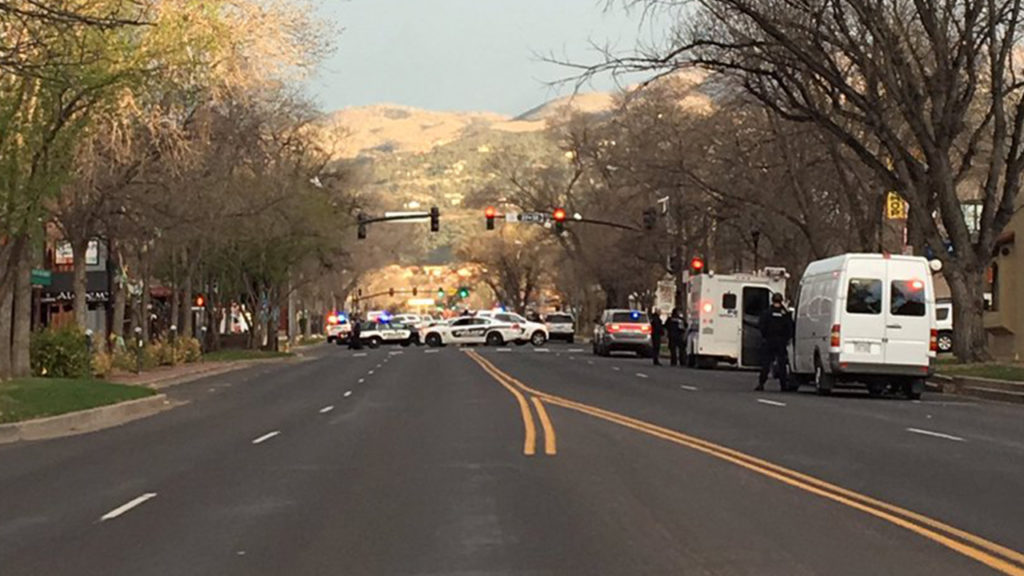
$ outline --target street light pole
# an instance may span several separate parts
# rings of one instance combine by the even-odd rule
[[[753,242],[754,252],[754,270],[756,273],[759,269],[759,244],[761,236],[760,230],[753,230],[751,234]]]

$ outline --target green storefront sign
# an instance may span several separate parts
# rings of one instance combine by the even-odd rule
[[[48,286],[52,285],[52,274],[50,270],[36,269],[31,270],[31,284],[34,286]]]

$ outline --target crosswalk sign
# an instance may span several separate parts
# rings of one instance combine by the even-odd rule
[[[908,216],[907,204],[897,192],[889,192],[886,199],[886,215],[889,220],[906,220]]]

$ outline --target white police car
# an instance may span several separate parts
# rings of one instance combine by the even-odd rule
[[[513,312],[506,312],[499,310],[492,311],[482,311],[477,313],[476,316],[495,320],[511,324],[519,328],[520,334],[513,339],[518,345],[524,345],[530,343],[536,346],[541,346],[545,344],[549,337],[548,327],[544,324],[530,321],[518,314]]]
[[[377,348],[385,344],[398,344],[405,347],[415,343],[417,338],[417,333],[414,328],[398,322],[386,322],[379,320],[378,321],[364,322],[360,324],[360,341],[371,348]]]
[[[521,327],[505,322],[490,318],[475,316],[465,316],[450,320],[449,322],[428,327],[423,330],[423,342],[429,346],[436,347],[451,344],[485,344],[495,346],[499,346],[509,342],[518,340],[522,334]]]

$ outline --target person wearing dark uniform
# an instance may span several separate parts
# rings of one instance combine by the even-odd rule
[[[361,327],[362,321],[358,318],[354,318],[350,320],[352,323],[352,330],[350,335],[349,348],[352,350],[362,350],[361,335]]]
[[[654,365],[660,366],[660,353],[662,338],[664,333],[665,327],[661,319],[660,312],[656,309],[650,312],[650,318],[652,341],[652,356]]]
[[[666,329],[671,361],[672,366],[684,366],[683,353],[683,345],[685,330],[685,321],[677,308],[674,308],[666,323]]]
[[[788,345],[793,336],[793,320],[790,311],[784,306],[782,293],[775,293],[772,298],[772,305],[762,313],[759,322],[760,333],[762,337],[761,368],[758,384],[755,390],[759,391],[764,390],[764,385],[768,378],[773,362],[777,365],[776,373],[783,391],[787,390]]]

